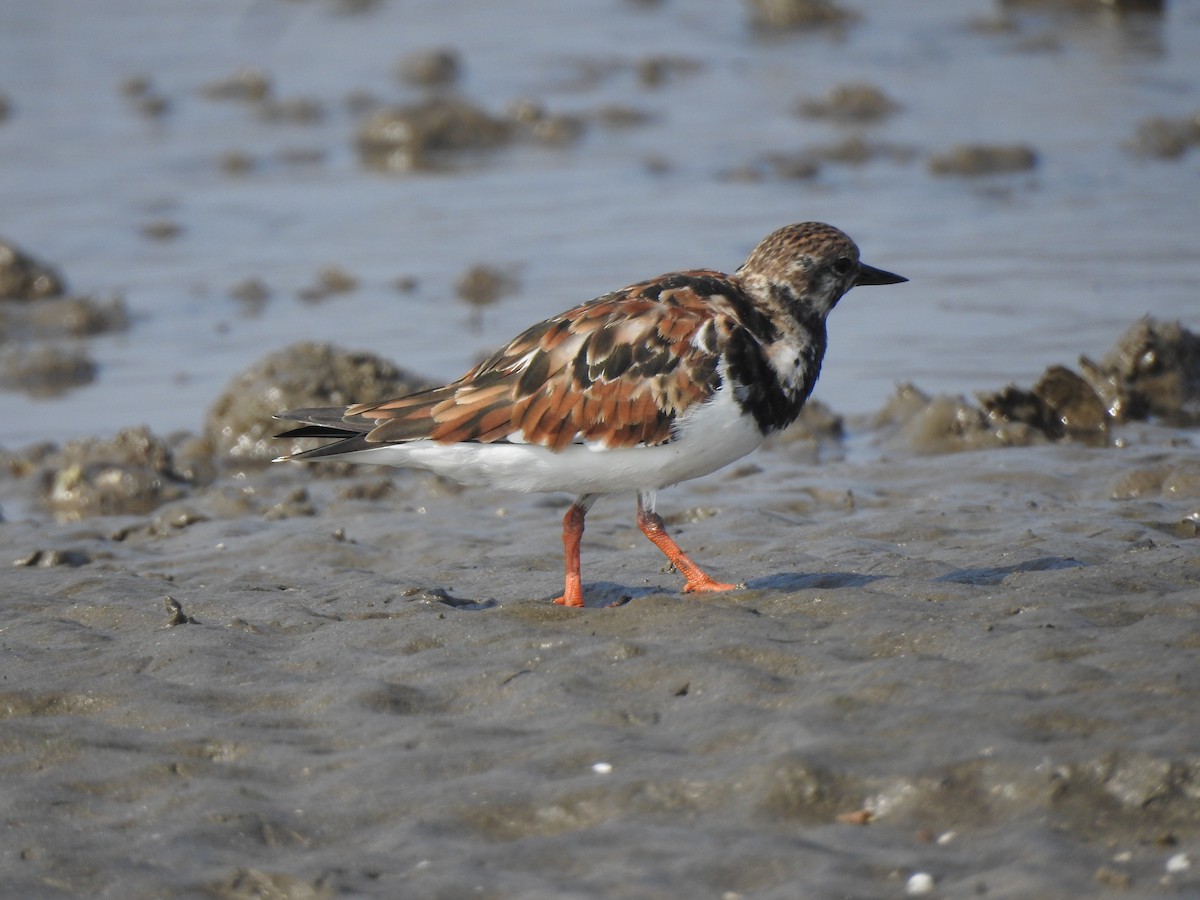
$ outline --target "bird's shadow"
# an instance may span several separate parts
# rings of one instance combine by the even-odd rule
[[[783,572],[745,581],[745,588],[751,590],[786,592],[801,590],[845,588],[859,588],[888,577],[881,575],[869,575],[851,572],[825,572],[811,573]]]
[[[740,591],[767,591],[784,593],[807,589],[859,588],[889,576],[834,572],[829,573],[779,573],[749,580],[739,585],[735,591],[710,594],[700,593],[683,595],[678,589],[662,586],[650,586],[636,587],[610,582],[589,583],[584,586],[585,608],[613,608],[651,596],[702,598],[726,596],[736,597]]]
[[[649,596],[670,596],[677,593],[668,588],[652,586],[632,587],[623,584],[611,582],[591,582],[584,585],[584,608],[612,608],[626,605],[632,601],[642,599]]]
[[[852,572],[781,572],[749,580],[739,586],[739,590],[787,593],[801,590],[861,588],[892,576],[870,575]],[[1022,572],[1049,571],[1085,567],[1085,563],[1073,558],[1049,556],[1036,558],[1007,566],[959,568],[937,577],[932,581],[980,586],[993,586],[1002,583],[1008,576]],[[619,607],[651,596],[677,597],[684,596],[676,589],[664,586],[644,586],[636,587],[614,582],[589,582],[584,587],[584,608],[591,609]],[[421,591],[421,598],[463,611],[481,611],[495,608],[501,604],[494,599],[479,600],[453,597],[440,589]],[[720,595],[693,594],[688,596],[695,598]],[[548,595],[539,602],[551,602],[552,596]],[[731,593],[735,598],[738,590]]]
[[[940,576],[935,581],[981,586],[992,586],[1001,584],[1008,576],[1022,572],[1049,571],[1084,567],[1085,563],[1070,557],[1049,556],[1036,558],[1007,566],[991,567],[978,567],[958,569]]]

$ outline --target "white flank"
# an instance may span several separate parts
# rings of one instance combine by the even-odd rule
[[[512,443],[471,443],[441,444],[427,440],[418,440],[332,456],[327,459],[426,469],[464,484],[489,486],[498,489],[524,492],[561,491],[573,493],[613,493],[656,489],[711,473],[756,449],[764,439],[752,417],[742,411],[733,399],[726,380],[710,401],[695,406],[680,420],[676,440],[658,446],[609,449],[598,445],[575,444],[557,453],[536,445]]]

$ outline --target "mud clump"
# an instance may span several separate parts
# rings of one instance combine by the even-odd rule
[[[103,300],[90,295],[73,295],[57,298],[49,298],[22,309],[21,324],[30,337],[84,337],[127,330],[130,323],[130,316],[124,299],[118,296]],[[4,334],[0,328],[0,340]]]
[[[133,110],[140,115],[149,119],[161,118],[171,111],[172,105],[170,100],[156,89],[153,79],[148,75],[141,74],[124,77],[119,86],[119,92],[130,104]]]
[[[929,159],[928,165],[931,172],[936,175],[979,176],[1020,172],[1033,170],[1037,165],[1037,153],[1025,145],[987,145],[971,144],[957,146],[944,153],[936,154]]]
[[[1200,145],[1200,112],[1192,116],[1179,118],[1161,117],[1154,117],[1144,120],[1138,124],[1136,132],[1129,147],[1138,155],[1163,159],[1179,159],[1192,147]]]
[[[129,327],[130,317],[124,298],[114,297],[104,300],[88,295],[46,297],[33,303],[0,303],[0,343],[16,339],[36,340],[50,338],[77,338],[122,331]]]
[[[52,267],[39,261],[10,243],[0,239],[0,300],[28,302],[48,297],[61,296],[65,290],[65,284],[59,273]]]
[[[302,288],[298,293],[298,298],[306,302],[320,302],[335,296],[354,292],[359,288],[358,278],[334,263],[323,267],[316,274],[314,284],[308,287]]]
[[[255,318],[261,315],[271,297],[271,289],[267,283],[260,278],[252,276],[240,281],[231,286],[228,291],[230,297],[239,304],[243,315],[250,318]]]
[[[475,331],[481,327],[482,314],[484,309],[519,290],[520,282],[515,266],[502,267],[478,262],[466,270],[455,283],[455,291],[461,301],[470,308],[470,325]]]
[[[944,453],[1012,446],[1026,446],[1039,440],[1039,432],[1027,423],[1007,420],[1003,417],[994,417],[960,397],[930,396],[909,383],[900,386],[874,420],[876,428],[896,430],[902,443],[919,453]]]
[[[40,261],[11,243],[0,240],[0,343],[12,339],[37,339],[51,337],[80,337],[122,330],[129,326],[129,316],[123,298],[101,300],[89,295],[73,295],[68,292],[66,281],[56,268]]]
[[[153,241],[165,242],[175,240],[183,234],[184,228],[180,223],[167,219],[158,219],[142,225],[139,232],[143,238]]]
[[[314,900],[330,900],[338,894],[334,886],[323,876],[309,881],[286,873],[239,867],[224,879],[207,886],[206,892],[212,896],[229,900],[254,897],[281,897],[310,898]]]
[[[586,132],[587,122],[582,116],[550,113],[541,102],[530,98],[519,98],[506,107],[505,115],[513,124],[515,137],[549,146],[562,147],[576,142]]]
[[[280,99],[275,94],[274,82],[270,75],[259,69],[251,67],[242,67],[228,76],[206,84],[200,88],[201,96],[213,101],[241,103],[249,107],[264,121],[302,125],[312,124],[325,119],[326,110],[318,100],[306,97],[286,99]]]
[[[278,456],[315,446],[311,441],[296,439],[289,443],[275,440],[274,435],[287,427],[273,416],[284,410],[310,407],[347,405],[357,402],[381,401],[431,386],[425,381],[371,353],[346,351],[329,344],[301,342],[271,354],[234,378],[212,405],[207,415],[205,431],[218,456],[246,460],[268,461]]]
[[[1010,9],[1041,9],[1071,13],[1093,13],[1110,10],[1117,13],[1154,14],[1161,14],[1165,7],[1165,0],[1002,0],[1001,6]]]
[[[511,124],[462,99],[437,98],[419,104],[380,110],[371,115],[359,128],[355,140],[361,164],[368,168],[389,171],[407,171],[437,168],[448,163],[456,155],[471,151],[479,152],[496,149],[509,143],[512,137]]]
[[[282,100],[268,99],[258,104],[257,113],[264,121],[300,125],[310,125],[323,121],[326,115],[326,111],[322,103],[316,99],[305,97],[298,97]]]
[[[1178,323],[1161,323],[1147,316],[1128,329],[1099,364],[1081,356],[1079,373],[1063,365],[1049,366],[1035,385],[1029,390],[1010,385],[1001,390],[979,394],[980,409],[962,398],[930,397],[911,385],[902,386],[875,419],[876,427],[898,429],[904,440],[919,452],[942,452],[1028,444],[1040,441],[1069,441],[1090,446],[1108,446],[1113,424],[1155,417],[1176,428],[1200,425],[1200,338]]]
[[[221,154],[218,158],[217,165],[224,174],[231,176],[241,176],[252,172],[258,165],[256,158],[248,152],[240,150],[231,150]]]
[[[11,348],[0,354],[0,389],[23,391],[35,397],[51,397],[60,395],[73,388],[88,384],[95,379],[97,371],[96,363],[82,350],[70,350],[50,346],[31,349]]]
[[[458,53],[450,48],[435,48],[415,52],[405,55],[396,63],[395,72],[397,79],[412,86],[427,88],[447,88],[458,82],[462,73],[462,63]]]
[[[892,143],[867,141],[860,135],[854,134],[832,144],[814,146],[808,150],[809,159],[825,162],[854,165],[862,165],[877,159],[883,159],[901,163],[911,160],[917,154],[913,148]]]
[[[896,111],[900,106],[888,97],[883,90],[870,84],[852,83],[834,86],[825,98],[804,98],[796,103],[796,114],[810,118],[821,118],[845,124],[867,124],[879,121]]]
[[[820,164],[807,150],[794,153],[772,153],[720,173],[722,179],[733,182],[754,183],[770,179],[797,181],[814,179],[820,174],[821,168]]]
[[[59,271],[8,242],[0,241],[0,345],[16,341],[35,342],[31,345],[6,347],[0,354],[0,389],[23,391],[37,397],[55,396],[94,380],[99,369],[84,349],[64,348],[36,343],[48,338],[73,338],[126,329],[130,322],[123,298],[100,301],[92,296],[68,294],[65,280]]]
[[[1142,841],[1156,842],[1174,830],[1194,827],[1200,817],[1197,800],[1200,795],[1200,762],[1193,758],[1164,758],[1144,753],[1115,751],[1101,758],[1059,768],[1052,779],[1049,805],[1055,818],[1066,823],[1081,834],[1098,839],[1132,829]]]
[[[649,89],[659,88],[681,76],[693,74],[702,70],[704,66],[700,61],[686,57],[662,54],[653,54],[638,60],[633,67],[638,82],[641,87]]]
[[[1091,446],[1105,446],[1108,441],[1110,416],[1100,396],[1082,376],[1063,366],[1050,366],[1030,392],[1011,385],[1000,391],[979,396],[982,404],[991,419],[1026,424],[1050,440],[1072,439]]]
[[[272,97],[273,88],[270,76],[258,69],[246,67],[238,70],[226,77],[204,85],[201,89],[201,94],[210,100],[231,101],[247,103],[258,103]]]
[[[834,821],[839,814],[857,808],[866,792],[856,778],[812,762],[797,753],[790,753],[765,763],[758,774],[761,787],[758,805],[760,814],[769,819],[815,824]]]
[[[979,394],[979,407],[960,397],[930,397],[911,385],[902,386],[877,418],[876,425],[897,425],[905,441],[916,451],[936,453],[1014,446],[1027,446],[1035,443],[1065,441],[1100,447],[1109,445],[1111,417],[1098,393],[1086,379],[1068,368],[1056,365],[1048,368],[1031,390],[1010,385],[999,391]]]
[[[847,25],[857,20],[859,15],[830,0],[750,0],[750,20],[755,28],[766,31],[781,30],[798,30]]]
[[[1155,416],[1174,426],[1200,426],[1200,338],[1177,322],[1167,323],[1147,317],[1131,326],[1099,363],[1081,356],[1080,366],[1084,376],[1102,398],[1107,409],[1116,421],[1140,420]]]
[[[88,439],[72,442],[42,458],[37,474],[41,501],[61,520],[73,521],[100,515],[134,515],[148,513],[164,503],[181,498],[189,488],[189,481],[178,469],[171,449],[167,442],[144,427],[124,429],[111,439]]]

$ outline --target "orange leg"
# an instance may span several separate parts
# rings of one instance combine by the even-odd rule
[[[662,518],[654,510],[654,494],[647,494],[648,502],[643,504],[643,494],[639,491],[638,499],[637,523],[640,529],[659,549],[686,580],[683,592],[700,592],[723,591],[736,589],[738,585],[717,582],[700,569],[684,552],[666,532]]]
[[[564,593],[552,602],[569,607],[584,607],[582,591],[580,546],[583,533],[586,513],[594,500],[593,495],[585,495],[578,498],[568,510],[563,519],[563,536],[565,567],[565,580]]]

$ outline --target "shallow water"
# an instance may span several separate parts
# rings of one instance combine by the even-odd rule
[[[831,321],[831,348],[817,395],[843,413],[874,410],[898,380],[954,394],[1033,380],[1044,365],[1102,353],[1138,314],[1196,321],[1196,159],[1140,159],[1125,146],[1148,115],[1190,115],[1198,106],[1200,9],[1175,3],[1164,18],[1022,14],[1006,32],[974,24],[997,16],[991,3],[883,4],[842,34],[758,35],[740,3],[613,4],[580,28],[579,13],[554,2],[510,4],[380,3],[357,15],[334,3],[217,2],[161,12],[158,4],[120,0],[97,10],[49,0],[5,6],[0,31],[0,86],[11,98],[14,112],[0,126],[2,234],[62,270],[77,292],[124,293],[137,319],[129,333],[87,342],[101,369],[96,383],[49,402],[0,392],[5,445],[110,432],[140,422],[160,431],[198,428],[207,405],[234,372],[293,340],[318,337],[381,353],[420,373],[448,379],[531,322],[604,291],[662,271],[693,266],[733,269],[759,237],[783,223],[810,218],[831,221],[855,236],[869,262],[910,276],[911,286],[853,293]],[[355,90],[395,103],[421,97],[391,75],[399,55],[433,46],[456,47],[466,66],[460,92],[493,112],[522,97],[535,97],[551,112],[584,113],[619,103],[652,115],[642,127],[591,128],[567,147],[517,145],[438,173],[381,174],[361,168],[351,142],[358,120],[344,101]],[[911,148],[911,160],[825,165],[813,180],[731,180],[731,171],[860,132],[871,141]],[[261,121],[246,104],[209,99],[200,90],[250,64],[269,74],[278,99],[311,98],[326,111],[322,121],[303,125]],[[856,129],[793,115],[795,101],[856,80],[880,85],[902,108],[880,124]],[[981,178],[933,177],[924,165],[928,155],[971,141],[1029,144],[1041,161],[1031,173]],[[518,267],[521,291],[484,311],[477,331],[452,285],[469,266],[479,261]],[[314,305],[295,298],[330,263],[358,277],[361,288]],[[139,115],[119,85],[133,75],[146,75],[171,109],[158,119]],[[248,316],[227,291],[247,276],[259,276],[274,292],[261,316]],[[640,85],[635,65],[651,56],[693,63],[655,88]],[[254,168],[240,176],[224,173],[219,160],[233,150],[249,155]],[[147,240],[140,229],[163,219],[183,229],[174,240]],[[391,282],[404,275],[420,280],[415,294],[397,294]],[[291,150],[316,151],[314,164],[283,162]]]
[[[320,475],[297,465],[235,471],[149,514],[55,522],[29,502],[32,479],[0,478],[6,563],[0,612],[0,771],[5,783],[0,875],[13,896],[898,897],[924,872],[937,896],[1194,896],[1200,888],[1197,626],[1200,459],[1194,431],[1125,425],[1119,447],[1039,446],[921,458],[860,417],[842,449],[787,438],[723,472],[664,493],[659,506],[678,540],[718,578],[746,581],[746,591],[688,599],[632,524],[633,498],[602,500],[589,517],[582,558],[589,609],[568,612],[547,603],[561,585],[560,499],[459,490],[416,473]],[[275,349],[314,337],[376,351],[428,376],[450,377],[531,321],[633,280],[683,266],[735,267],[761,235],[790,220],[825,219],[852,233],[870,263],[910,276],[909,286],[853,291],[831,319],[831,351],[816,395],[844,414],[876,411],[899,380],[954,394],[1034,381],[1046,365],[1101,354],[1143,312],[1197,328],[1197,159],[1142,159],[1125,148],[1141,119],[1200,109],[1200,8],[1172,3],[1163,20],[1023,12],[1006,31],[971,24],[997,15],[993,3],[877,4],[843,34],[756,35],[738,2],[612,3],[600,13],[560,3],[378,3],[357,14],[334,2],[162,4],[112,0],[101,7],[44,0],[0,5],[0,85],[14,109],[0,125],[0,234],[63,271],[75,291],[124,294],[136,318],[128,332],[82,343],[102,366],[95,384],[47,401],[1,392],[2,446],[109,433],[129,424],[194,430],[231,375]],[[433,172],[384,175],[359,166],[345,96],[359,89],[405,103],[421,96],[392,78],[398,55],[441,44],[458,48],[467,66],[461,92],[493,112],[526,95],[556,111],[586,113],[617,102],[652,114],[641,127],[600,128],[565,148],[519,144]],[[878,84],[903,107],[865,137],[912,148],[913,158],[824,165],[814,180],[728,178],[732,170],[843,137],[853,130],[793,115],[793,103],[850,80]],[[313,97],[327,112],[315,125],[261,122],[247,105],[202,97],[201,88],[249,63],[271,74],[279,98]],[[1032,173],[974,178],[931,176],[925,158],[964,140],[1030,144],[1041,161]],[[475,262],[516,266],[521,290],[482,312],[477,330],[453,283]],[[296,297],[331,262],[359,277],[359,289],[312,304]],[[118,85],[144,73],[172,107],[158,120],[138,115]],[[653,88],[640,85],[635,64],[651,55],[695,61]],[[249,314],[228,289],[250,275],[273,289],[262,313]],[[147,240],[141,229],[163,219],[183,228],[175,240]],[[255,162],[242,176],[222,171],[220,156],[236,149]],[[168,595],[196,622],[169,628]],[[296,148],[321,154],[308,165],[283,161]]]

